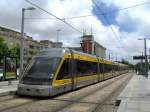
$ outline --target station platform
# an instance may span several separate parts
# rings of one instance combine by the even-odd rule
[[[0,96],[3,96],[11,94],[15,94],[17,90],[17,85],[19,81],[17,80],[13,81],[6,81],[0,82]]]
[[[121,102],[118,108],[117,112],[150,112],[150,77],[148,78],[145,77],[141,75],[134,75],[131,80],[130,80],[128,84],[122,92],[117,99],[117,101],[121,101]]]

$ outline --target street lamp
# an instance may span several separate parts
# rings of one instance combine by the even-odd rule
[[[19,79],[23,70],[23,57],[24,53],[23,55],[24,51],[24,47],[23,49],[24,46],[23,46],[24,32],[24,23],[25,11],[28,10],[33,10],[36,8],[32,7],[27,7],[29,8],[22,8],[22,18],[21,27],[21,31],[20,44],[20,70]]]
[[[33,7],[30,7],[26,8],[23,9],[27,10],[33,10],[37,9]]]

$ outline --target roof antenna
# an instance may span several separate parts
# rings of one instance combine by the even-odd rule
[[[86,29],[83,28],[83,35],[86,35]]]
[[[83,30],[83,37],[85,33],[84,27]]]
[[[93,35],[93,28],[91,26],[91,35]]]

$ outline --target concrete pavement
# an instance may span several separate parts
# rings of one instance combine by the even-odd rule
[[[4,81],[0,82],[0,96],[3,96],[11,94],[15,94],[17,90],[17,85],[19,81],[18,80],[14,80],[12,81]]]
[[[150,77],[148,78],[145,77],[141,75],[134,75],[126,87],[119,96],[118,99],[119,100],[121,100],[121,103],[119,107],[117,112],[150,112]]]

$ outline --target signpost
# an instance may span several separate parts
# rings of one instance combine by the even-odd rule
[[[148,60],[147,59],[145,59],[149,57],[150,60],[150,56],[150,55],[145,56],[141,55],[143,56],[139,55],[137,56],[133,56],[133,59],[136,60],[141,60],[141,66],[139,70],[140,73],[146,75],[147,77],[147,73],[145,72],[147,72],[146,65],[145,63],[144,69],[143,66],[143,62],[142,64],[143,60],[142,62],[143,58],[144,60]],[[145,61],[146,64],[147,62]]]
[[[134,61],[135,60],[138,60],[145,59],[145,56],[133,56]]]

